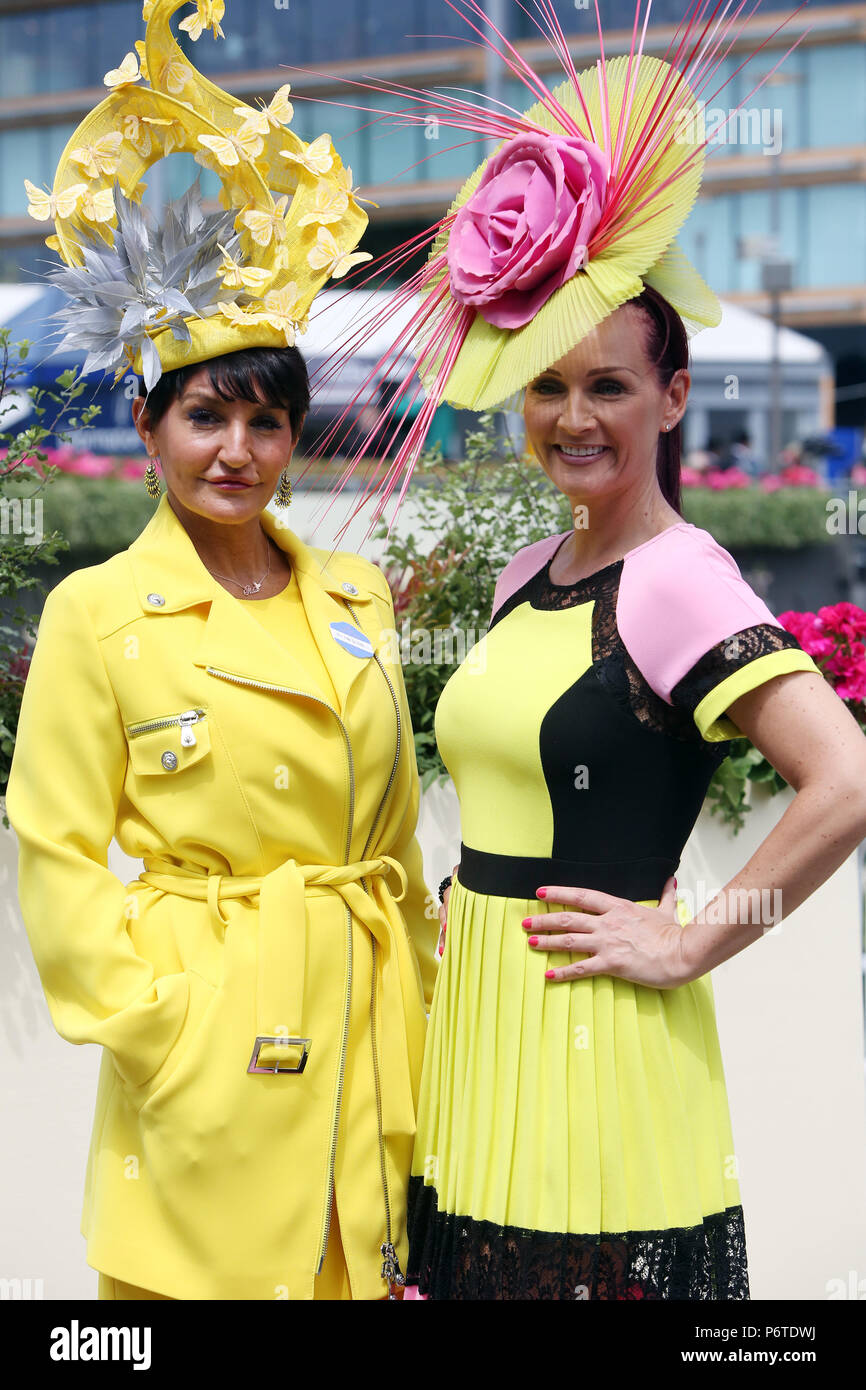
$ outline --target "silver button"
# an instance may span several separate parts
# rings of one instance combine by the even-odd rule
[[[147,595],[148,602],[156,606],[162,606],[165,602],[164,596],[158,593],[151,593]]]
[[[345,593],[357,596],[358,590],[355,585],[350,582],[346,581],[341,586]]]
[[[175,770],[178,764],[177,756],[171,751],[167,751],[162,754],[161,761],[166,770]]]

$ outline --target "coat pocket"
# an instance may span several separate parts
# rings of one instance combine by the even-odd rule
[[[125,725],[132,771],[139,776],[159,776],[164,778],[175,776],[209,756],[211,752],[210,730],[207,709],[195,708]]]
[[[187,1010],[183,1025],[171,1048],[155,1073],[143,1084],[134,1088],[125,1087],[130,1105],[139,1113],[150,1106],[170,1083],[180,1078],[193,1046],[204,1029],[208,1018],[221,987],[213,984],[193,970],[186,970],[189,991]]]

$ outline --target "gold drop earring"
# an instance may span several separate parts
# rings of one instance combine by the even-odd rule
[[[287,507],[291,504],[293,496],[293,490],[291,481],[286,468],[281,471],[274,499],[275,503],[278,507]]]
[[[155,500],[159,498],[161,494],[161,490],[155,462],[159,460],[151,457],[147,465],[144,476],[146,488],[149,496]]]

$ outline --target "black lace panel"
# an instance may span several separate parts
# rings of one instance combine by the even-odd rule
[[[704,697],[730,675],[763,655],[788,649],[803,650],[797,638],[785,629],[768,623],[762,623],[748,627],[718,643],[702,656],[670,692],[675,706],[692,713]]]
[[[704,744],[690,711],[684,711],[669,705],[651,688],[631,658],[621,639],[616,621],[616,609],[622,566],[621,561],[598,576],[593,592],[592,654],[597,676],[607,691],[644,726],[660,734],[697,744]]]
[[[740,1204],[706,1217],[697,1227],[583,1235],[525,1230],[439,1211],[435,1188],[413,1176],[409,1186],[408,1231],[411,1238],[406,1281],[419,1284],[419,1292],[435,1300],[746,1300],[750,1298],[743,1212]]]

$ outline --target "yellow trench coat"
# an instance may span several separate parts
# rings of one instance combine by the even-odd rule
[[[241,603],[212,579],[164,494],[151,520],[128,550],[65,578],[47,597],[24,694],[6,804],[18,840],[20,906],[55,1027],[69,1042],[104,1046],[81,1220],[91,1267],[178,1299],[310,1299],[325,1252],[334,1190],[353,1297],[376,1300],[387,1293],[380,1247],[389,1240],[406,1270],[405,1207],[426,1023],[435,978],[438,923],[415,836],[418,778],[388,586],[380,570],[361,557],[309,548],[267,511],[261,524],[291,559],[310,625],[340,700],[339,712],[324,703],[310,676]],[[111,837],[146,866],[143,876],[125,886],[106,866]],[[377,655],[355,654],[334,623],[363,630]],[[308,1043],[258,1043],[261,1037],[309,1039]]]

